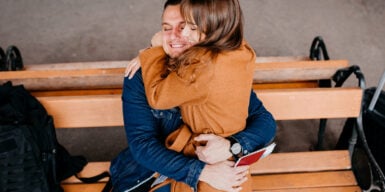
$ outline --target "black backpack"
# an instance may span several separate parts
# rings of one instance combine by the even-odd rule
[[[362,131],[357,122],[358,122],[356,118],[350,118],[346,121],[339,139],[336,146],[336,149],[346,149],[350,147],[352,141],[349,141],[354,129],[359,137],[359,139],[353,150],[352,161],[353,167],[352,167],[359,185],[363,189],[369,191],[385,191],[385,179],[384,175],[385,171],[385,154],[384,156],[385,144],[384,140],[385,134],[385,91],[380,92],[377,102],[373,110],[369,110],[369,105],[377,88],[372,87],[364,90],[364,93],[362,103],[362,119],[360,119],[362,126]],[[376,186],[376,189],[372,188]]]
[[[65,148],[59,144],[56,137],[53,119],[47,112],[40,102],[33,96],[21,85],[13,86],[10,81],[0,86],[0,192],[22,192],[26,191],[35,192],[59,192],[63,191],[60,185],[61,181],[81,171],[87,163],[86,159],[82,156],[71,156]]]

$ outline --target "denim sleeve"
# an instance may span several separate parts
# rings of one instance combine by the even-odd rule
[[[141,75],[141,70],[139,70],[132,79],[124,78],[124,81],[122,97],[124,124],[129,147],[135,160],[144,167],[176,180],[183,182],[195,188],[198,182],[198,179],[205,164],[197,159],[185,157],[184,155],[167,149],[164,144],[164,140],[161,133],[164,125],[161,125],[154,117],[150,107],[147,102]],[[171,129],[175,129],[178,127],[171,127]]]
[[[276,123],[273,117],[270,112],[266,110],[262,103],[252,89],[250,97],[249,114],[247,119],[246,128],[242,131],[232,136],[234,138],[242,145],[245,154],[252,152],[258,149],[263,147],[274,139],[276,132]]]

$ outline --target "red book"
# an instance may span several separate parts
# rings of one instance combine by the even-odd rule
[[[246,165],[250,165],[254,163],[260,159],[265,157],[272,153],[276,145],[277,144],[273,143],[269,145],[268,146],[256,151],[249,154],[241,157],[242,158],[239,158],[235,165],[235,167],[238,166]]]

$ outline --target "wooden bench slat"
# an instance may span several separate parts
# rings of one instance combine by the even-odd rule
[[[362,192],[362,190],[357,186],[345,186],[343,187],[334,187],[310,188],[303,188],[287,189],[269,190],[252,190],[255,192]]]
[[[265,192],[361,192],[362,190],[357,186],[347,186],[345,187],[325,187],[309,188],[305,188],[285,189],[280,189],[274,190],[276,189],[262,190],[256,189],[252,191]],[[105,185],[105,183],[95,183],[91,184],[62,184],[62,186],[65,192],[89,192],[102,191]]]
[[[307,172],[331,171],[342,170],[347,170],[351,169],[351,164],[348,150],[337,150],[335,151],[323,151],[301,152],[279,153],[274,153],[259,161],[251,166],[250,170],[251,174],[255,175],[259,174],[280,173]]]
[[[306,56],[271,56],[261,57],[257,56],[256,61],[256,63],[263,63],[280,62],[284,62],[301,61],[306,61],[310,60],[310,58]]]
[[[107,89],[102,89],[70,90],[62,90],[40,91],[34,91],[30,92],[35,96],[37,97],[50,96],[65,96],[86,95],[93,95],[114,94],[121,94],[123,89],[119,88],[109,88]],[[271,89],[304,88],[317,88],[318,86],[318,81],[298,81],[294,82],[289,82],[273,83],[253,84],[253,89],[257,90],[260,89]]]
[[[63,184],[61,185],[63,188],[65,192],[101,192],[105,186],[107,184],[104,182],[99,182],[101,183],[83,184]]]
[[[101,61],[81,62],[61,63],[40,64],[35,64],[25,65],[25,71],[42,71],[61,70],[73,70],[94,69],[98,69],[119,68],[125,68],[127,65],[129,61],[125,60],[120,60],[122,61]]]
[[[262,174],[281,173],[306,172],[336,171],[337,170],[347,170],[351,169],[351,165],[349,157],[349,152],[346,150],[338,150],[334,151],[324,151],[302,152],[280,153],[274,153],[252,165],[250,169],[251,174],[254,175]],[[79,176],[84,177],[90,177],[109,170],[110,162],[89,162],[79,175]],[[67,183],[76,183],[80,182],[76,177],[71,177],[62,182]]]
[[[348,158],[349,154],[348,151],[343,150],[341,151],[329,151],[307,152],[283,153],[275,153],[259,161],[252,166],[250,170],[253,175],[253,188],[256,191],[262,190],[273,191],[271,190],[285,191],[289,190],[296,191],[337,191],[354,191],[359,190],[355,181],[354,176],[350,170],[350,162]],[[97,185],[82,184],[79,180],[74,177],[71,177],[62,182],[66,192],[71,191],[87,190],[88,191],[98,191],[104,187],[104,183]],[[93,176],[109,169],[110,162],[90,162],[83,170],[80,174],[80,176],[85,177]],[[306,173],[299,173],[283,174],[286,172],[298,172],[298,170]],[[273,186],[273,188],[266,188],[263,186]],[[280,172],[279,174],[270,174],[268,173]],[[106,182],[108,180],[103,178],[102,182]],[[337,170],[348,170],[346,171],[335,171]],[[264,172],[266,172],[262,175],[257,175]],[[272,168],[276,166],[278,169]],[[345,187],[337,187],[339,186],[347,186]],[[310,161],[317,161],[315,162],[308,162]]]
[[[90,69],[117,68],[125,68],[127,65],[129,61],[127,60],[123,60],[119,61],[103,61],[83,62],[61,63],[39,64],[33,64],[25,65],[25,69],[23,70],[38,70],[42,71],[53,70],[73,70],[86,69]],[[269,57],[257,57],[256,59],[256,63],[281,62],[304,61],[310,60],[309,57],[303,56],[271,56]]]
[[[322,172],[301,173],[283,174],[276,174],[258,175],[252,176],[252,185],[254,190],[265,190],[284,189],[307,188],[327,187],[350,186],[356,186],[357,184],[353,172],[349,170],[350,171],[344,171]]]
[[[110,162],[89,162],[78,175],[80,177],[92,177],[102,173],[106,171],[109,172]],[[82,183],[81,181],[74,176],[72,176],[62,181],[62,183],[66,184],[73,183]],[[104,178],[99,181],[103,182],[107,182],[108,178]]]
[[[360,110],[362,95],[362,90],[358,88],[305,88],[303,89],[258,90],[256,90],[257,95],[262,101],[267,110],[271,112],[276,120],[312,119],[327,118],[338,118],[357,117]]]
[[[80,89],[115,88],[121,88],[123,83],[123,75],[128,61],[108,61],[104,62],[90,62],[78,63],[56,64],[28,65],[24,71],[12,71],[0,72],[0,84],[11,80],[15,85],[22,84],[29,90],[33,91],[38,90],[57,90]],[[275,58],[265,59],[261,58],[255,66],[254,83],[290,82],[293,81],[311,81],[323,79],[329,79],[337,70],[348,66],[348,60],[335,60],[321,61],[303,60],[283,58]],[[266,63],[258,63],[262,61]]]
[[[308,61],[302,61],[282,62],[260,63],[256,64],[256,69],[254,75],[254,83],[284,82],[297,81],[315,80],[326,79],[330,79],[337,70],[343,68],[348,67],[348,60],[336,60],[318,61],[314,61],[310,60]]]
[[[92,127],[104,127],[123,126],[121,95],[89,95],[87,96],[69,96],[37,97],[40,101],[45,107],[49,114],[53,115],[55,117],[54,122],[56,128],[72,128],[85,127],[83,128]]]
[[[33,79],[42,79],[40,80],[56,78],[55,79],[59,78],[69,78],[84,77],[82,78],[91,77],[97,77],[101,75],[109,76],[118,76],[119,78],[123,78],[124,72],[124,68],[96,68],[98,69],[94,69],[64,70],[49,70],[45,71],[35,70],[13,71],[1,72],[1,79],[10,79],[14,80],[18,79],[22,80]]]
[[[297,81],[293,82],[287,82],[269,83],[256,83],[252,85],[252,86],[254,90],[265,89],[279,89],[298,88],[315,88],[319,87],[319,85],[318,81]]]
[[[282,189],[263,189],[262,188],[262,191],[260,186],[256,186],[254,185],[253,191],[257,191],[262,192],[266,191],[281,192],[313,192],[354,192],[363,191],[355,184],[350,185],[352,186],[348,186],[340,187],[342,186],[330,187],[307,187],[303,188],[303,187],[296,186],[297,188],[290,189],[286,188]],[[82,191],[93,192],[93,191],[97,192],[101,191],[104,187],[105,186],[105,182],[102,182],[98,183],[89,184],[79,183],[62,183],[62,187],[63,187],[65,192],[75,192]],[[255,179],[259,179],[258,178],[254,176]],[[305,180],[301,182],[307,182]],[[319,178],[317,179],[321,179],[323,178]]]
[[[120,88],[111,88],[107,89],[97,89],[77,90],[68,90],[40,91],[35,91],[30,93],[36,97],[58,96],[72,96],[91,95],[113,95],[113,94],[117,95],[122,93],[122,89]]]
[[[7,81],[12,81],[14,85],[23,84],[27,89],[32,91],[37,90],[61,90],[82,89],[117,88],[121,88],[122,86],[124,74],[124,68],[107,68],[103,69],[90,69],[72,70],[68,70],[30,71],[17,71],[1,72],[0,79],[0,83],[3,83]]]
[[[256,91],[259,98],[261,99],[265,106],[273,115],[278,120],[307,119],[332,118],[338,118],[355,117],[359,114],[362,91],[357,88],[310,88],[308,89],[262,90]],[[37,97],[46,108],[49,114],[55,116],[55,126],[58,128],[97,127],[114,126],[123,126],[122,110],[121,95],[87,95],[85,96],[65,96]],[[346,99],[348,97],[351,99]]]

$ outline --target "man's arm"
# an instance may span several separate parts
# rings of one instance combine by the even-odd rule
[[[269,111],[268,112],[262,103],[252,89],[250,97],[249,114],[247,119],[246,128],[242,131],[232,136],[235,139],[240,143],[243,149],[244,153],[249,153],[261,148],[265,146],[273,140],[275,136],[276,132],[276,124],[275,120]]]

